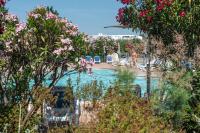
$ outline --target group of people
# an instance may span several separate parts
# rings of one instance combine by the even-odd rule
[[[83,57],[82,56],[80,62],[81,68],[80,66],[80,71],[88,72],[89,75],[92,75],[92,68],[94,64],[93,58],[90,58],[90,61],[88,61]]]

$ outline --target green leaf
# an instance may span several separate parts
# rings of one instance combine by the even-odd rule
[[[41,36],[42,41],[45,42],[45,40],[43,36]]]

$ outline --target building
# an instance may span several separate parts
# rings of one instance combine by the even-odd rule
[[[108,35],[100,33],[97,35],[90,35],[89,37],[93,39],[95,39],[99,37],[109,37],[115,40],[119,40],[124,39],[128,40],[131,39],[138,39],[142,40],[142,36],[136,35]]]

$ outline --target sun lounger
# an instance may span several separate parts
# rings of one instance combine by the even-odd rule
[[[150,63],[150,66],[153,67],[159,67],[157,66],[161,65],[162,61],[158,59],[154,59],[156,60],[152,60]]]
[[[141,70],[144,71],[146,71],[146,65],[144,65],[136,63],[136,67]]]
[[[86,56],[86,62],[90,62],[90,61],[92,57],[90,56]]]
[[[100,63],[101,63],[101,61],[100,56],[94,56],[94,62],[95,64]]]
[[[113,62],[112,57],[111,55],[107,55],[106,62],[108,63],[112,63]]]
[[[126,59],[128,58],[122,58],[121,60],[120,58],[120,63],[118,64],[122,66],[129,65],[130,64],[128,60]]]
[[[150,67],[153,68],[157,67],[158,66],[161,64],[161,60],[157,59],[155,59],[150,62]],[[140,69],[141,70],[146,71],[147,65],[147,64],[142,65],[144,64],[140,64],[136,63],[136,67]]]

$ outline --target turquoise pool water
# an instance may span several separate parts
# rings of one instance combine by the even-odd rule
[[[116,78],[115,74],[117,73],[113,70],[105,69],[93,69],[93,74],[91,75],[86,74],[88,73],[81,73],[80,76],[80,81],[79,85],[81,86],[85,84],[89,83],[94,80],[97,80],[98,82],[102,81],[104,86],[107,87],[111,86],[114,81],[115,81]],[[72,85],[76,90],[77,84],[78,74],[79,73],[75,72],[70,73],[70,74],[63,77],[57,82],[56,86],[67,86],[67,82],[70,77]],[[146,93],[146,77],[136,77],[134,84],[137,84],[141,86],[142,90],[142,93],[143,95],[145,91]],[[156,88],[156,87],[158,84],[158,78],[152,78],[151,82],[152,88]],[[46,80],[45,84],[49,84],[50,80]]]

